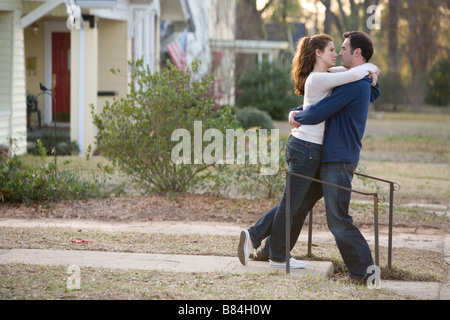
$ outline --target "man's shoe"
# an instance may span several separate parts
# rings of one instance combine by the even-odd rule
[[[293,269],[298,269],[305,268],[307,264],[305,261],[302,261],[291,258],[290,261],[290,268]],[[278,262],[270,260],[270,265],[271,267],[280,268],[286,268],[286,262]]]
[[[245,230],[241,232],[239,245],[238,248],[238,256],[240,261],[243,265],[247,265],[248,263],[250,254],[254,247],[251,239],[248,230]]]
[[[250,259],[252,259],[256,261],[269,261],[269,257],[261,250],[258,250],[255,252],[250,253]]]

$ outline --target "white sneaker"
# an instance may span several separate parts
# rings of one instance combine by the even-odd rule
[[[290,268],[293,269],[298,269],[305,268],[307,264],[305,261],[302,261],[291,258],[290,261]],[[271,267],[280,268],[286,268],[286,262],[277,262],[270,260],[270,265]]]
[[[243,265],[247,265],[248,263],[250,254],[254,247],[248,231],[249,230],[245,230],[241,232],[240,236],[240,240],[238,248],[238,256],[240,261]]]

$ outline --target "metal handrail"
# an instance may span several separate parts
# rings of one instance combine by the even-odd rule
[[[356,172],[354,172],[354,174],[367,178],[375,180],[386,183],[388,183],[390,187],[389,200],[389,222],[388,245],[388,268],[391,269],[392,267],[392,254],[393,224],[393,207],[394,195],[394,191],[399,191],[400,189],[400,185],[396,182],[391,181],[371,176]]]
[[[378,193],[374,193],[364,192],[352,189],[314,178],[291,172],[286,172],[286,177],[287,181],[286,186],[286,273],[290,274],[290,228],[291,230],[290,221],[290,176],[292,175],[323,184],[336,187],[343,190],[350,192],[373,197],[374,201],[374,225],[375,247],[375,264],[379,267],[379,233],[378,226],[379,228],[378,215]],[[399,190],[399,184],[394,182],[366,175],[354,172],[357,175],[376,180],[390,184],[390,199],[389,222],[389,239],[388,262],[388,267],[391,268],[392,242],[392,231],[393,209],[393,199],[394,185],[397,185]],[[309,213],[310,217],[309,225],[308,246],[308,255],[311,256],[312,230],[312,221],[313,209],[311,209]]]

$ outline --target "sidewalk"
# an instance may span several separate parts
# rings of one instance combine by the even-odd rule
[[[19,263],[50,265],[70,265],[127,269],[152,270],[161,270],[175,272],[192,272],[269,273],[278,272],[283,275],[286,269],[277,269],[270,267],[267,262],[250,261],[248,266],[241,265],[237,257],[231,257],[184,255],[152,254],[104,252],[69,250],[0,249],[0,264]],[[104,231],[128,231],[154,233],[189,233],[219,235],[238,235],[242,228],[236,225],[180,222],[144,222],[122,223],[107,223],[77,220],[64,221],[56,220],[0,220],[0,226],[17,227],[65,227],[91,229],[100,229]],[[381,287],[405,295],[416,296],[421,299],[450,300],[450,275],[445,284],[430,282],[381,281]],[[446,262],[450,265],[450,236],[415,235],[396,233],[394,240],[394,247],[418,247],[418,242],[430,250],[444,252]],[[308,261],[307,267],[303,269],[291,269],[291,276],[301,276],[306,274],[330,277],[333,273],[333,267],[331,262],[317,261]],[[313,242],[335,242],[330,232],[313,231]],[[381,231],[380,240],[381,247],[388,240]],[[369,234],[365,234],[370,245],[374,238]],[[298,241],[306,241],[307,234],[303,234]]]
[[[18,249],[0,250],[0,264],[17,263],[36,264],[58,266],[76,265],[80,267],[99,267],[123,269],[154,270],[173,272],[194,272],[199,273],[203,272],[208,273],[212,272],[243,273],[249,272],[256,273],[270,273],[277,272],[284,273],[286,269],[276,269],[269,266],[268,262],[264,262],[250,261],[247,266],[243,266],[236,257],[232,257],[188,255],[152,254],[112,252],[103,252],[72,250],[48,250]],[[331,262],[319,262],[309,261],[305,269],[291,269],[291,275],[296,276],[300,276],[308,274],[313,275],[320,275],[326,277],[330,277],[333,272],[333,267]]]

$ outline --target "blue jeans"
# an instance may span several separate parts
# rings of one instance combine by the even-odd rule
[[[351,192],[327,185],[323,184],[322,187],[325,201],[326,213],[328,227],[334,236],[338,248],[346,265],[349,270],[349,275],[357,280],[361,280],[365,277],[369,266],[374,265],[370,249],[367,242],[357,227],[353,224],[353,220],[349,213],[349,208]],[[321,163],[320,176],[321,180],[345,187],[351,189],[351,184],[353,176],[353,171],[357,168],[357,163],[344,163]]]
[[[294,207],[291,217],[293,218],[291,226],[290,241],[290,249],[292,250],[299,236],[306,217],[308,213],[314,206],[316,202],[324,196],[327,221],[328,227],[334,236],[337,245],[345,264],[349,270],[349,275],[356,280],[361,280],[368,276],[367,272],[367,268],[374,264],[369,246],[357,227],[353,223],[352,217],[348,214],[351,192],[324,184],[313,182],[310,186],[307,194],[299,206]],[[318,172],[316,178],[321,180],[351,189],[351,184],[353,177],[353,171],[357,168],[357,163],[322,163]],[[255,248],[259,247],[263,238],[267,237],[266,243],[261,250],[266,256],[270,256],[271,240],[275,234],[271,234],[272,221],[278,212],[280,205],[285,199],[285,194],[283,194],[283,199],[279,204],[267,212],[249,231]],[[297,190],[291,187],[291,193],[293,198],[299,200],[295,195]],[[285,234],[285,225],[282,231],[283,237]],[[263,234],[257,232],[267,232]]]
[[[263,215],[255,225],[248,229],[252,241],[255,248],[258,248],[261,244],[262,240],[270,235],[270,239],[267,239],[263,250],[271,260],[279,262],[284,262],[286,257],[285,241],[286,219],[286,187],[285,187],[282,198],[279,203]],[[288,164],[288,172],[291,172],[314,178],[320,166],[320,159],[322,146],[320,145],[300,140],[291,135],[286,147],[286,160]],[[290,203],[291,215],[290,213],[291,225],[291,249],[295,244],[299,235],[305,219],[307,212],[304,208],[307,202],[304,201],[313,181],[292,175],[291,174],[290,179],[291,186]],[[306,214],[300,214],[306,211]]]

